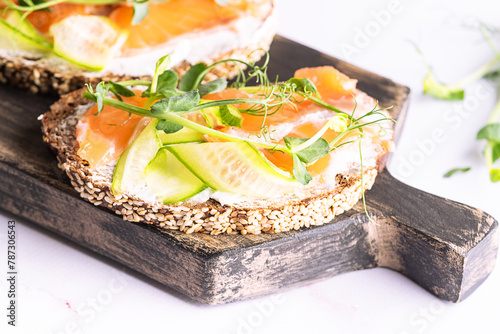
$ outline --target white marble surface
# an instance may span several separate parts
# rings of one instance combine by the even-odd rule
[[[17,229],[19,278],[18,327],[13,329],[6,325],[6,279],[0,279],[0,333],[246,333],[500,333],[500,271],[498,267],[477,291],[462,303],[453,304],[440,301],[401,275],[386,269],[375,269],[345,274],[278,295],[254,300],[213,307],[195,304],[145,277],[30,224],[18,221]],[[482,145],[474,140],[476,132],[485,122],[496,98],[493,88],[485,81],[467,86],[468,99],[463,102],[441,102],[422,95],[421,83],[426,70],[408,39],[419,44],[443,81],[454,82],[488,60],[492,56],[478,31],[470,25],[478,20],[498,25],[500,3],[490,0],[460,1],[403,0],[363,1],[277,0],[278,28],[280,34],[390,78],[412,88],[412,97],[405,131],[389,169],[399,179],[415,187],[483,209],[500,219],[500,184],[490,184],[481,154]],[[6,223],[11,217],[4,213],[0,215],[0,258],[5,259],[6,239]],[[469,173],[445,179],[441,176],[452,167],[473,167]],[[384,25],[377,22],[373,13],[392,8],[394,14],[385,17]],[[442,131],[444,140],[430,141],[434,131]],[[372,36],[363,41],[359,32],[367,29]],[[358,50],[347,54],[348,44]]]

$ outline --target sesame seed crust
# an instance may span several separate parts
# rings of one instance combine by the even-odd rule
[[[361,175],[336,175],[337,186],[334,190],[284,203],[259,201],[258,205],[247,206],[243,205],[223,205],[212,199],[202,203],[185,202],[171,205],[165,205],[158,202],[152,204],[128,195],[113,195],[110,189],[111,182],[89,168],[89,163],[77,155],[78,145],[75,136],[76,125],[78,121],[75,111],[78,106],[88,105],[88,101],[81,96],[84,90],[80,90],[63,96],[51,106],[51,110],[43,115],[42,120],[44,141],[56,152],[60,168],[66,172],[73,186],[82,198],[98,206],[102,206],[121,216],[126,220],[154,225],[164,229],[177,230],[185,233],[230,234],[247,234],[276,233],[322,225],[331,222],[334,217],[352,208],[362,196],[362,190],[371,189],[379,170],[383,167],[387,151],[378,154],[377,167],[365,170],[363,179],[365,187],[361,187]]]

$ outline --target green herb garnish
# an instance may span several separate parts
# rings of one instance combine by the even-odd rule
[[[488,30],[485,25],[481,25],[481,31],[485,39],[493,50],[495,55],[492,59],[469,75],[454,84],[446,85],[441,83],[435,79],[435,76],[429,64],[418,46],[414,45],[417,51],[422,57],[427,68],[428,73],[423,82],[424,90],[424,94],[430,95],[436,98],[444,100],[464,100],[464,90],[467,85],[475,81],[484,77],[492,77],[498,74],[498,70],[491,70],[500,64],[500,54],[494,45],[487,31]]]
[[[217,93],[222,91],[227,88],[227,84],[228,84],[227,80],[223,78],[219,78],[205,84],[199,86],[198,89],[201,97],[205,96],[205,95]]]
[[[480,129],[477,135],[476,139],[481,140],[486,140],[486,146],[484,150],[484,154],[487,166],[488,166],[490,175],[490,180],[493,182],[500,182],[500,169],[493,166],[494,163],[499,160],[500,156],[500,86],[497,94],[498,100],[496,105],[492,113],[489,118],[487,125]]]
[[[296,180],[302,184],[306,185],[313,179],[307,170],[305,165],[304,165],[303,161],[301,161],[297,154],[292,154],[293,162],[293,174]]]
[[[178,123],[162,119],[160,119],[156,128],[158,130],[162,130],[167,134],[171,134],[179,131],[183,129],[183,125],[178,124]]]
[[[500,156],[500,71],[500,52],[494,43],[488,32],[490,30],[484,23],[480,28],[482,35],[494,54],[492,59],[464,78],[456,83],[451,85],[445,85],[436,81],[429,65],[424,57],[424,61],[428,69],[428,73],[424,81],[424,93],[443,100],[464,100],[464,90],[467,85],[482,78],[491,80],[498,86],[497,99],[497,103],[488,120],[487,125],[482,128],[478,133],[476,139],[479,140],[486,140],[486,145],[484,152],[486,163],[489,169],[491,182],[500,182],[500,169],[493,166],[494,163],[499,160]],[[451,170],[444,175],[444,177],[449,177],[457,172],[467,172],[471,168],[457,168]],[[421,50],[415,45],[418,52],[423,56]]]

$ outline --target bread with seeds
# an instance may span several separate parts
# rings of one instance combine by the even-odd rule
[[[181,75],[194,64],[201,62],[210,65],[221,59],[234,58],[252,62],[261,58],[265,50],[269,50],[275,31],[272,0],[233,0],[224,5],[214,0],[191,0],[147,1],[141,6],[149,6],[148,15],[138,18],[138,11],[130,6],[130,1],[114,1],[100,5],[76,4],[66,1],[51,6],[48,12],[44,6],[50,2],[35,3],[35,7],[2,4],[5,8],[0,15],[0,82],[17,86],[35,93],[49,93],[64,94],[83,87],[85,83],[97,83],[104,80],[119,81],[134,78],[150,79],[154,72],[156,59],[170,53],[172,60],[171,67]],[[223,77],[229,78],[237,75],[238,67],[230,63],[221,63],[210,70],[209,78]],[[25,13],[29,13],[26,19],[22,18]]]
[[[272,91],[292,92],[296,98],[290,100],[290,94],[274,95],[270,100],[265,87],[230,88],[204,95],[202,100],[187,106],[188,93],[180,91],[174,98],[185,101],[183,112],[172,111],[172,97],[167,97],[148,108],[148,97],[141,97],[141,90],[121,97],[122,102],[111,96],[104,97],[104,108],[99,112],[94,95],[80,90],[61,97],[42,118],[44,140],[56,152],[60,168],[64,170],[81,197],[97,206],[102,206],[129,220],[187,233],[233,234],[275,233],[330,223],[334,217],[352,208],[373,184],[378,173],[384,166],[386,157],[392,146],[392,123],[386,111],[375,108],[376,101],[356,88],[356,82],[329,66],[297,70],[293,79],[282,83],[270,84]],[[188,94],[199,94],[204,88],[197,87]],[[244,97],[247,105],[233,102]],[[281,108],[271,109],[279,103]],[[254,71],[264,70],[255,66]],[[179,127],[173,131],[170,126]]]

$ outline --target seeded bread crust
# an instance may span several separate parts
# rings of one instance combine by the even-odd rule
[[[223,205],[212,199],[202,203],[192,203],[186,202],[175,205],[153,204],[147,203],[139,198],[123,195],[114,196],[110,189],[111,181],[109,176],[100,175],[89,168],[89,163],[77,155],[79,145],[75,137],[75,131],[78,118],[75,113],[79,106],[89,106],[89,102],[81,96],[84,90],[79,90],[61,97],[42,118],[44,140],[56,153],[60,168],[66,172],[74,188],[79,192],[81,197],[97,206],[108,208],[126,220],[156,225],[161,228],[176,230],[187,233],[232,234],[237,233],[245,234],[274,233],[321,225],[331,222],[334,217],[350,209],[358,202],[362,194],[361,175],[336,175],[336,181],[338,185],[333,191],[321,193],[295,201],[283,202],[270,202],[262,201],[257,205],[245,206],[245,204],[235,206]],[[379,171],[384,167],[387,150],[378,154],[377,167],[365,170],[364,178],[364,190],[370,189]]]
[[[3,50],[0,54],[0,83],[7,84],[28,90],[33,93],[51,94],[62,95],[84,87],[85,83],[96,84],[102,81],[117,81],[137,79],[148,80],[151,76],[136,76],[118,75],[111,73],[100,76],[88,75],[82,70],[75,71],[70,68],[58,67],[44,61],[43,57],[28,53]],[[220,54],[215,54],[204,63],[208,65],[224,59],[233,58],[249,62],[258,61],[270,47],[275,34],[274,27],[269,29],[268,21],[272,23],[274,19],[272,11],[262,19],[262,26],[267,27],[262,30],[263,37],[258,42]],[[206,82],[218,78],[232,78],[237,75],[240,68],[245,70],[244,66],[230,62],[220,64],[210,70],[206,77]],[[184,61],[172,68],[181,76],[194,64]]]

